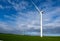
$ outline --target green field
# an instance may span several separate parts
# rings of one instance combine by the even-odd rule
[[[42,37],[36,36],[32,36],[20,35],[8,34],[0,34],[0,40],[7,41],[60,41],[60,37],[56,36],[52,37],[54,36],[45,36],[41,38]]]

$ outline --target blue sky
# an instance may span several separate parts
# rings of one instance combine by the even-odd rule
[[[7,33],[16,34],[20,34],[33,35],[39,35],[40,33],[40,17],[39,13],[34,6],[31,1],[33,0],[0,0],[0,33]],[[51,36],[56,35],[60,35],[60,0],[34,0],[32,1],[36,4],[39,9],[44,11],[43,18],[43,35],[51,35],[49,36],[53,35]]]

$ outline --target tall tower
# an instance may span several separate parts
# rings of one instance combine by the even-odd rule
[[[40,35],[42,38],[43,34],[42,23],[42,17],[43,11],[40,11],[38,7],[37,7],[33,1],[32,2],[32,3],[35,7],[39,13],[40,17]]]

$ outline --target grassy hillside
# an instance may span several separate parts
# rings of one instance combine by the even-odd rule
[[[45,36],[41,38],[42,37],[36,36],[29,36],[19,35],[7,34],[0,34],[0,40],[7,41],[60,41],[60,37],[56,36],[57,37],[46,36],[45,38]]]

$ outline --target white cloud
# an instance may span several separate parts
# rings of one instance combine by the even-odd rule
[[[13,7],[9,6],[4,6],[0,5],[0,9],[4,9],[8,8],[9,9]]]
[[[27,19],[24,18],[24,19],[22,17],[18,16],[17,18],[17,22],[18,28],[22,29],[20,28],[25,29],[31,29],[29,28],[39,29],[40,27],[40,22],[39,24],[40,20],[40,15],[35,11],[28,11],[30,12],[25,13],[27,14],[19,12],[19,16],[20,14],[24,17],[25,16],[29,18]],[[60,21],[59,21],[60,17],[56,18],[58,19],[52,20],[53,15],[59,15],[57,14],[59,11],[59,9],[57,8],[53,10],[49,12],[48,11],[46,15],[46,13],[44,14],[43,15],[43,29],[46,29],[47,27],[50,28],[60,27],[59,25],[60,23],[59,24],[58,21],[60,22]],[[25,20],[23,22],[21,20]],[[25,26],[24,28],[22,27]],[[24,25],[21,25],[22,24]],[[36,24],[36,25],[35,26],[35,24]]]
[[[14,7],[16,11],[19,11],[23,9],[26,9],[28,5],[28,2],[24,1],[22,1],[19,3],[11,2],[11,0],[8,0],[9,3],[13,5],[13,9]]]
[[[8,1],[1,0],[5,3],[6,1],[8,4],[12,4],[10,5],[2,6],[1,4],[0,7],[2,9],[9,8],[13,8],[17,11],[21,11],[20,10],[26,9],[29,4],[27,1],[22,1],[18,3],[14,2],[15,1],[7,0]]]
[[[59,23],[60,24],[60,14],[59,13],[60,13],[60,8],[59,7],[57,7],[51,11],[53,11],[47,12],[47,14],[46,15],[43,15],[43,26],[44,26],[44,28],[47,28],[48,27],[48,28],[56,28],[56,27],[60,27]],[[53,17],[59,16],[57,18],[53,18]],[[53,19],[52,18],[53,18]],[[46,27],[45,27],[46,26]]]
[[[17,13],[19,14],[16,20],[16,21],[18,28],[18,29],[23,30],[25,29],[26,30],[33,28],[35,29],[39,29],[40,27],[40,25],[39,20],[40,22],[39,18],[39,14],[36,12],[30,11],[26,13],[20,13],[22,12]],[[26,17],[28,18],[24,18],[24,16]],[[22,17],[19,16],[22,15]],[[37,24],[37,25],[36,26],[36,24]]]
[[[5,8],[1,5],[0,4],[0,9],[4,9]]]
[[[16,17],[18,17],[14,15],[8,16],[10,15],[4,15],[5,18],[12,20],[16,20]]]
[[[4,29],[5,30],[9,31],[13,30],[10,25],[9,25],[5,22],[1,22],[0,20],[0,28]]]

